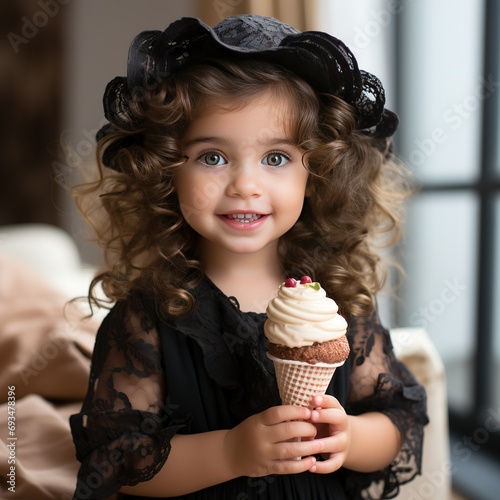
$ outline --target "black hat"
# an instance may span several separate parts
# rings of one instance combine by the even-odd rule
[[[134,121],[130,112],[129,103],[135,92],[153,88],[160,82],[180,69],[212,57],[237,59],[256,58],[280,65],[305,80],[318,92],[335,95],[354,107],[357,117],[357,128],[365,133],[383,138],[391,136],[397,128],[398,120],[396,115],[385,108],[385,93],[380,80],[372,74],[359,69],[354,55],[342,41],[324,32],[314,31],[300,32],[294,28],[273,18],[254,15],[240,15],[227,18],[211,28],[198,19],[189,17],[179,19],[171,24],[163,31],[145,31],[138,34],[132,42],[129,51],[127,67],[127,77],[116,77],[107,85],[103,100],[105,116],[110,123],[126,130],[134,130]],[[121,142],[107,148],[103,163],[121,147],[127,146]],[[108,124],[98,132],[97,139],[104,137],[111,128]]]

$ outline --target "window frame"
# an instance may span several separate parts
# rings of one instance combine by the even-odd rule
[[[449,412],[450,432],[458,436],[473,436],[478,429],[484,428],[486,419],[494,401],[495,382],[494,377],[495,364],[494,345],[494,318],[495,266],[500,266],[500,250],[495,248],[496,231],[499,226],[496,219],[500,216],[495,210],[496,199],[500,198],[500,157],[498,144],[500,135],[500,88],[481,103],[479,169],[478,176],[470,181],[458,182],[421,182],[416,198],[421,193],[467,192],[476,195],[479,204],[476,273],[477,277],[474,342],[475,349],[472,372],[474,379],[472,387],[473,404],[471,411],[460,411],[450,405]],[[497,27],[500,16],[500,2],[496,0],[484,0],[484,10],[482,50],[482,76],[496,82],[500,81],[500,32]],[[395,73],[397,104],[398,110],[404,105],[400,97],[405,94],[402,61],[406,58],[402,18],[405,14],[404,9],[395,24]],[[481,450],[500,462],[500,431],[492,431],[487,441],[481,444]]]

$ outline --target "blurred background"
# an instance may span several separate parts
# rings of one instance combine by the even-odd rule
[[[400,114],[401,126],[396,138],[396,151],[415,174],[420,189],[410,203],[404,241],[397,250],[408,274],[397,291],[398,301],[388,293],[383,302],[383,317],[388,326],[409,326],[425,328],[445,365],[450,436],[450,461],[442,466],[450,471],[455,492],[471,499],[496,499],[500,490],[500,284],[500,191],[499,118],[500,8],[498,0],[433,1],[429,0],[207,0],[0,0],[0,235],[14,225],[40,223],[60,227],[75,240],[84,262],[93,267],[101,262],[100,249],[89,240],[88,230],[77,213],[67,192],[78,172],[94,161],[96,131],[104,122],[101,101],[106,83],[117,75],[125,75],[128,44],[141,29],[162,29],[181,16],[197,16],[210,25],[239,12],[274,16],[299,28],[326,30],[346,42],[357,57],[360,67],[379,76],[385,85],[389,107]],[[431,487],[415,493],[415,498],[434,498]]]

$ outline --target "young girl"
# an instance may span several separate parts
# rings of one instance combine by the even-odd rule
[[[300,32],[274,19],[246,15],[227,18],[212,29],[194,18],[182,18],[162,32],[143,32],[134,39],[129,52],[127,77],[111,81],[103,98],[108,125],[99,132],[100,179],[79,189],[91,203],[83,207],[107,253],[109,267],[94,280],[115,304],[97,334],[88,393],[80,413],[71,417],[72,432],[81,466],[74,498],[100,499],[120,491],[124,496],[205,499],[326,499],[391,497],[420,471],[423,428],[426,422],[424,390],[394,357],[388,333],[379,322],[374,294],[383,286],[379,258],[372,245],[380,233],[397,235],[405,179],[391,152],[390,139],[398,124],[395,115],[384,108],[384,90],[375,76],[359,70],[351,51],[340,41],[322,32]],[[281,405],[272,364],[266,356],[267,342],[263,334],[266,306],[285,278],[304,275],[320,282],[348,320],[351,355],[343,367],[338,369],[325,395],[312,398],[309,408]]]

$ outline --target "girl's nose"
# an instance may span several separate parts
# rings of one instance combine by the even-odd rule
[[[227,187],[227,193],[229,196],[245,198],[258,197],[262,195],[262,185],[258,168],[256,168],[248,164],[241,165],[232,172],[230,180]]]

